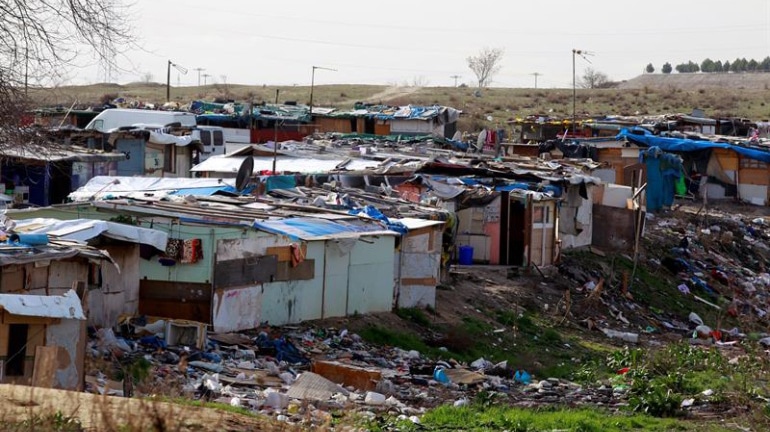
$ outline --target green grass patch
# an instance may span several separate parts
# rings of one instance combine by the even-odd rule
[[[395,310],[396,315],[405,320],[407,320],[426,328],[431,326],[431,322],[429,318],[423,309],[418,308],[399,308]]]
[[[263,415],[256,413],[246,408],[218,402],[209,402],[181,397],[170,398],[160,397],[155,397],[148,399],[150,400],[170,403],[187,406],[209,408],[221,411],[257,418],[264,418]]]
[[[671,419],[662,419],[639,414],[629,415],[619,415],[597,410],[582,409],[576,410],[552,408],[533,409],[529,410],[498,406],[485,406],[478,404],[458,408],[446,405],[427,412],[421,419],[421,425],[413,425],[406,422],[400,425],[403,430],[412,431],[451,430],[482,431],[507,430],[513,432],[558,431],[605,432],[618,432],[632,430],[657,431],[706,431],[713,432],[730,430],[714,424],[687,422]]]
[[[493,330],[493,326],[479,319],[472,317],[467,316],[462,318],[463,324],[463,328],[469,335],[474,336],[481,336],[485,335]]]

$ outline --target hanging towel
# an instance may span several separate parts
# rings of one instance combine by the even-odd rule
[[[172,259],[177,260],[181,257],[183,245],[183,239],[175,239],[169,238],[167,242],[166,250],[165,252],[165,256]]]
[[[297,244],[290,244],[291,256],[291,267],[296,267],[304,261],[305,257],[302,250],[301,246]]]
[[[183,242],[182,254],[181,259],[181,263],[186,264],[191,264],[196,262],[203,258],[202,244],[200,239],[188,239]]]

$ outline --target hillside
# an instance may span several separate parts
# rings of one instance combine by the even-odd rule
[[[622,90],[651,88],[658,89],[666,89],[675,88],[685,90],[714,89],[727,89],[766,90],[770,89],[770,73],[693,73],[685,74],[673,73],[669,74],[656,73],[641,75],[620,84],[618,88]]]
[[[576,99],[576,115],[646,115],[668,113],[689,113],[696,108],[703,109],[708,116],[742,117],[757,120],[770,119],[766,89],[770,87],[770,74],[646,74],[622,83],[620,88],[606,89],[578,89]],[[474,131],[486,127],[496,127],[512,119],[534,114],[558,117],[572,117],[572,89],[489,88],[478,92],[474,88],[434,87],[394,87],[375,85],[318,85],[313,88],[313,102],[315,106],[328,106],[350,109],[356,101],[397,105],[426,105],[441,104],[461,109],[464,113],[459,125],[461,131]],[[165,101],[166,86],[158,83],[136,83],[127,85],[105,84],[37,89],[30,93],[39,106],[75,106],[84,108],[122,97],[130,101],[161,103]],[[269,103],[291,101],[303,104],[310,103],[310,86],[257,86],[212,84],[198,87],[171,87],[171,100],[184,103],[197,99],[213,100],[217,98]]]

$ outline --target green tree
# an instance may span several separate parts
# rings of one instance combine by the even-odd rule
[[[732,70],[735,72],[746,72],[748,68],[748,61],[744,58],[736,58],[733,63],[732,66]]]
[[[752,59],[748,62],[747,67],[747,71],[752,72],[754,72],[758,70],[759,64],[755,59]]]
[[[654,73],[655,71],[655,69],[651,62],[646,67],[645,69],[646,73]]]
[[[662,66],[661,71],[661,72],[665,74],[669,74],[671,73],[673,69],[671,64],[668,62],[667,62]]]
[[[691,62],[693,61],[689,61],[686,63],[682,63],[678,64],[675,68],[677,72],[682,73],[693,73],[697,72],[701,69],[700,68],[697,63]]]
[[[766,56],[759,65],[759,69],[763,72],[770,72],[770,56]]]
[[[722,62],[720,61],[722,60],[716,60],[718,61],[714,62],[714,69],[713,71],[717,73],[720,73],[724,71]]]
[[[731,68],[731,64],[727,59],[723,64],[723,71],[726,72],[730,72]]]
[[[705,73],[711,73],[715,71],[715,66],[714,61],[709,58],[707,58],[702,61],[700,66],[700,70]]]

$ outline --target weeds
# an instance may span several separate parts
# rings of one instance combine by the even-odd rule
[[[2,430],[11,432],[32,431],[61,432],[81,432],[85,430],[79,419],[64,415],[60,410],[55,413],[47,416],[34,415],[29,419],[18,422],[0,422],[0,426]]]
[[[400,308],[396,309],[396,315],[405,320],[413,322],[423,327],[430,327],[431,322],[424,310],[414,307],[416,308]]]
[[[705,348],[681,342],[656,351],[646,352],[640,349],[623,348],[609,353],[603,363],[595,362],[586,363],[571,375],[576,381],[590,383],[606,378],[613,388],[619,391],[627,391],[629,396],[629,408],[634,411],[660,417],[674,417],[682,414],[682,401],[687,398],[698,399],[708,398],[708,402],[741,406],[766,400],[768,393],[765,374],[767,360],[750,345],[746,345],[747,355],[735,361],[728,362],[717,348]]]

